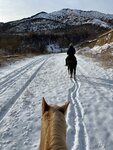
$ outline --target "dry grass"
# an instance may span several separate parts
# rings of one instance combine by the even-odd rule
[[[30,54],[26,55],[22,54],[23,55],[9,55],[3,56],[5,55],[0,55],[0,67],[3,67],[7,65],[15,62],[25,58],[32,57],[34,56],[34,54]]]
[[[8,55],[6,56],[0,56],[0,67],[2,67],[8,64],[12,63],[21,59],[25,57],[21,55]]]

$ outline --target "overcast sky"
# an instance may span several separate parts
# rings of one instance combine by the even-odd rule
[[[94,10],[99,11],[105,13],[113,14],[113,0],[0,0],[0,22],[6,22],[14,20],[21,19],[27,17],[29,17],[38,13],[42,11],[49,12],[47,13],[63,9],[64,8],[78,9],[85,10]]]

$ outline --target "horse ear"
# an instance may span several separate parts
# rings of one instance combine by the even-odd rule
[[[59,112],[60,110],[65,116],[69,103],[70,102],[66,102],[65,105],[64,105],[59,108]]]
[[[48,111],[50,106],[49,106],[45,100],[44,96],[42,99],[42,115],[47,111]]]

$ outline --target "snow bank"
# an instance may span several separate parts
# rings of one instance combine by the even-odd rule
[[[107,43],[102,46],[99,46],[97,45],[92,48],[86,47],[79,49],[79,51],[77,52],[84,54],[82,53],[91,52],[93,54],[100,54],[105,51],[109,49],[111,49],[112,50],[112,53],[113,51],[112,49],[113,49],[113,42],[111,43],[109,43],[111,44]]]
[[[61,49],[58,44],[49,44],[47,47],[47,51],[50,53],[57,53],[61,52]]]

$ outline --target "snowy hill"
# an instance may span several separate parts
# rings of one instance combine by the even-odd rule
[[[85,11],[73,9],[62,9],[62,10],[49,13],[45,12],[41,12],[30,17],[15,21],[4,23],[0,23],[0,38],[3,40],[0,40],[0,49],[4,49],[10,53],[10,54],[14,52],[21,52],[23,53],[27,51],[27,53],[32,51],[33,52],[40,53],[47,52],[47,49],[48,45],[54,44],[61,48],[67,48],[70,42],[71,42],[75,45],[76,45],[85,41],[95,39],[100,35],[112,29],[113,27],[113,15],[107,14],[102,13],[94,11]]]
[[[94,24],[101,27],[108,28],[112,28],[113,26],[113,15],[109,14],[106,14],[95,11],[85,11],[73,9],[61,9],[63,10],[53,12],[51,13],[41,12],[35,15],[28,18],[27,18],[20,20],[15,21],[6,23],[3,24],[2,27],[0,25],[0,31],[3,32],[30,32],[45,31],[49,31],[55,29],[68,27],[66,26],[73,26],[85,24]]]

